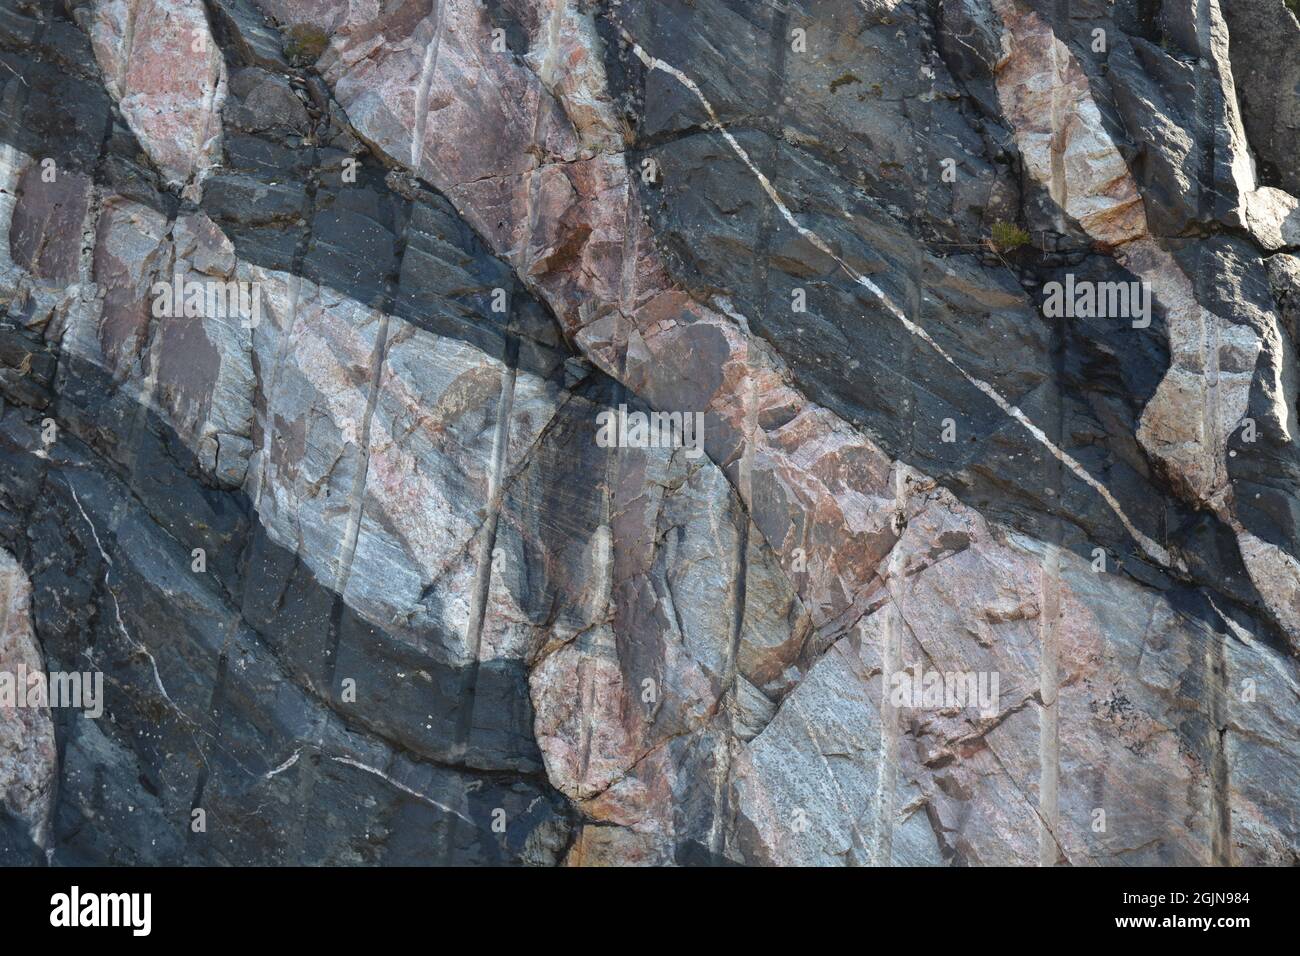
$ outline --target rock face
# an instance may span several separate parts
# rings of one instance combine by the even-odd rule
[[[1300,176],[1294,146],[1300,106],[1300,26],[1281,0],[1052,5],[1038,0],[763,4],[726,0],[427,0],[389,5],[330,0],[0,0],[0,861],[64,864],[408,864],[1203,865],[1300,863]],[[97,706],[4,701],[4,676],[22,671],[103,678]]]
[[[47,703],[17,698],[15,686],[7,700],[0,700],[0,788],[0,805],[11,820],[25,825],[27,837],[37,846],[45,842],[51,804],[56,760],[54,731]],[[6,674],[38,673],[44,670],[40,649],[33,633],[30,607],[31,586],[25,574],[11,554],[0,550],[0,666]],[[6,859],[18,849],[18,845],[5,848]]]

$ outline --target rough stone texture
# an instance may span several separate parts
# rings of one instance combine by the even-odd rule
[[[105,718],[66,713],[0,725],[5,860],[43,850],[51,863],[306,863],[971,865],[1285,864],[1300,861],[1300,455],[1296,443],[1299,262],[1290,98],[1260,81],[1262,56],[1284,56],[1294,22],[1279,0],[1060,6],[1029,0],[783,4],[725,0],[424,0],[399,5],[303,0],[0,3],[0,543],[13,554],[3,652],[105,673]],[[1151,320],[1045,314],[1045,286],[1065,279],[1149,284]],[[603,446],[597,415],[619,408],[702,416],[702,449]],[[893,698],[891,679],[912,669],[999,677],[988,709]],[[156,283],[256,287],[260,314],[157,315]]]
[[[1265,182],[1287,191],[1293,196],[1300,195],[1300,24],[1292,7],[1259,0],[1231,0],[1224,3],[1223,14],[1232,38],[1232,64],[1240,99],[1245,129]]]
[[[169,185],[197,186],[220,156],[220,112],[226,93],[226,72],[223,58],[211,33],[201,0],[104,0],[95,3],[89,33],[104,85],[117,102],[125,119]]]
[[[31,841],[41,847],[45,843],[54,793],[56,754],[55,734],[48,706],[28,706],[31,700],[0,703],[0,809],[25,824]],[[0,672],[14,675],[44,671],[42,655],[33,630],[30,604],[32,588],[27,577],[10,552],[0,550]]]

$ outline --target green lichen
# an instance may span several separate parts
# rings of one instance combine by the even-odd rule
[[[313,65],[328,45],[328,35],[317,27],[306,24],[300,24],[289,28],[286,32],[283,47],[286,57],[293,66],[303,67]]]

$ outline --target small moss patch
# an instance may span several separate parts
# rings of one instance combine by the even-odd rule
[[[327,47],[329,38],[326,33],[317,27],[307,24],[300,24],[289,28],[286,32],[283,47],[285,55],[293,66],[302,67],[314,64]]]
[[[830,91],[834,93],[844,86],[855,83],[861,84],[863,80],[851,73],[846,73],[834,80],[830,84]]]

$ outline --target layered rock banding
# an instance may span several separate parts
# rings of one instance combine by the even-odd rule
[[[66,708],[0,708],[0,859],[52,863],[1075,865],[1296,863],[1300,856],[1300,452],[1296,449],[1300,223],[1292,132],[1300,91],[1277,88],[1261,58],[1300,60],[1300,26],[1281,0],[1053,5],[1027,0],[790,4],[695,0],[432,0],[386,5],[327,0],[0,0],[0,592],[0,666],[103,673],[105,718]],[[703,457],[674,442],[597,442],[599,414],[617,409],[703,421]],[[1150,291],[1149,315],[1044,310],[1046,288],[1135,284]],[[997,676],[983,706],[895,695],[899,674]],[[180,288],[229,294],[165,316],[155,302]]]

